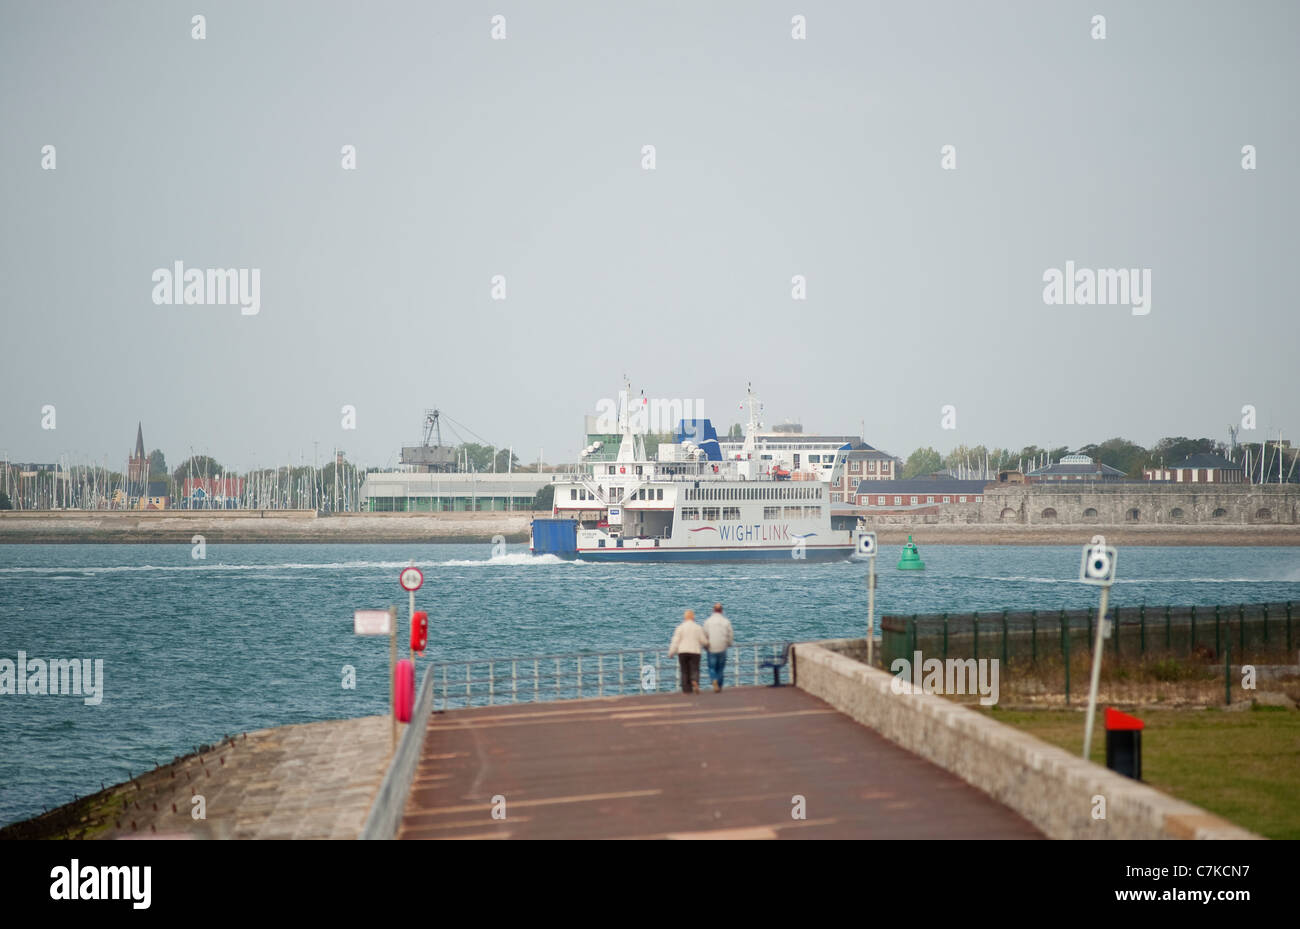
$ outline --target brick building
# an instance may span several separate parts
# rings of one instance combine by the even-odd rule
[[[1056,463],[1029,471],[1026,475],[1027,483],[1049,483],[1083,481],[1119,481],[1126,477],[1125,473],[1105,464],[1093,460],[1090,456],[1078,454],[1064,456]]]
[[[1244,483],[1244,468],[1219,455],[1202,453],[1192,455],[1168,467],[1145,469],[1144,476],[1147,480],[1181,483]]]
[[[984,490],[989,482],[984,480],[965,480],[948,477],[929,476],[902,480],[863,480],[858,483],[853,502],[861,508],[873,511],[927,515],[938,515],[944,507],[982,503]]]

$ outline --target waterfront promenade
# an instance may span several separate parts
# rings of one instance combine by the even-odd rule
[[[1065,838],[1069,839],[1252,838],[1254,834],[1208,812],[939,696],[903,686],[890,673],[855,660],[863,640],[827,640],[793,645],[783,687],[752,686],[699,694],[659,693],[501,704],[431,712],[443,677],[431,666],[423,681],[412,718],[367,821],[366,838]]]
[[[706,691],[692,696],[680,693],[466,709],[431,716],[398,836],[405,839],[608,838],[738,839],[849,838],[1042,838],[1041,833],[1016,813],[947,772],[892,743],[796,687],[746,687]]]

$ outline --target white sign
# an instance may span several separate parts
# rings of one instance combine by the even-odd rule
[[[414,566],[404,568],[400,575],[400,583],[404,590],[411,592],[417,590],[422,586],[423,580],[422,572]]]
[[[877,549],[877,537],[875,532],[859,532],[857,535],[857,542],[856,553],[860,555],[869,556],[875,556]]]
[[[621,525],[623,521],[621,508],[611,506],[608,511],[608,521],[610,525]]]
[[[391,613],[387,610],[355,610],[354,615],[354,633],[360,635],[392,635],[392,630],[390,623]]]
[[[1106,546],[1104,536],[1094,536],[1092,542],[1084,547],[1079,579],[1083,583],[1096,586],[1109,586],[1114,583],[1116,576],[1117,552],[1114,547]]]

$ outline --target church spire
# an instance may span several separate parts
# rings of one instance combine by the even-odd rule
[[[136,446],[135,447],[135,457],[138,459],[143,459],[145,455],[144,445],[142,435],[142,424],[138,423]]]

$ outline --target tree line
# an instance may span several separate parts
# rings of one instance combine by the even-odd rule
[[[1043,448],[1032,444],[1017,451],[1005,448],[959,445],[945,455],[932,447],[915,449],[904,462],[901,476],[905,479],[942,471],[991,479],[1001,470],[1029,470],[1055,463],[1068,454],[1082,454],[1125,473],[1128,478],[1141,479],[1145,469],[1168,467],[1193,454],[1215,454],[1228,457],[1244,467],[1246,452],[1250,452],[1251,470],[1259,482],[1261,454],[1264,462],[1264,480],[1277,479],[1278,459],[1277,444],[1241,443],[1230,453],[1226,443],[1208,438],[1191,438],[1179,436],[1162,438],[1148,448],[1124,438],[1113,438],[1097,444],[1089,444],[1073,449],[1067,447]],[[1294,473],[1297,449],[1283,448],[1281,462],[1283,479],[1297,479]]]

